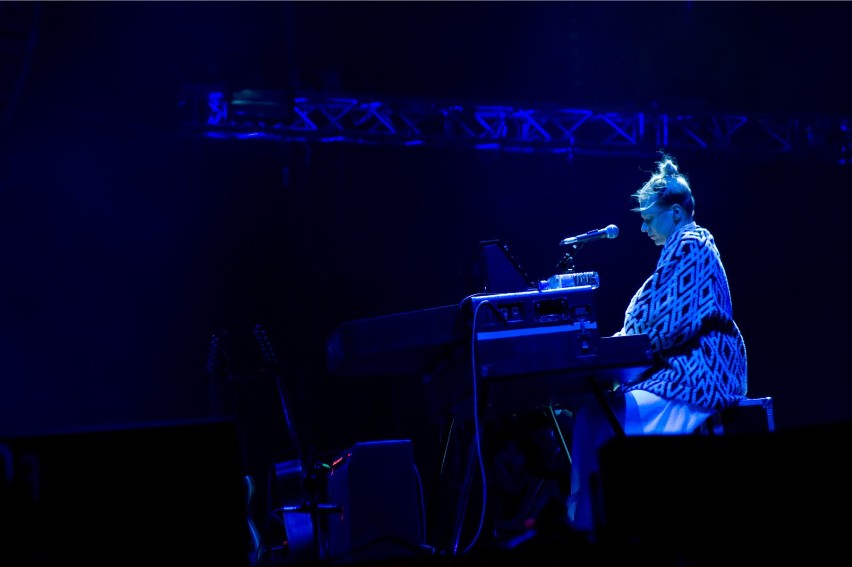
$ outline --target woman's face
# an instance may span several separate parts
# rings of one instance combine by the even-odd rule
[[[641,213],[642,223],[641,230],[647,233],[657,246],[662,246],[677,227],[674,210],[675,206],[661,206],[656,203]]]

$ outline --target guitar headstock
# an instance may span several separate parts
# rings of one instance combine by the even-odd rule
[[[253,330],[254,336],[260,348],[264,361],[272,370],[277,372],[280,367],[280,364],[276,353],[270,341],[267,333],[261,324],[256,324]]]
[[[208,349],[208,353],[206,367],[206,372],[211,376],[218,373],[220,366],[220,351],[219,338],[214,332],[210,339],[210,343]]]

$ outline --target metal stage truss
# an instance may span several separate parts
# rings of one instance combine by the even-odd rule
[[[708,151],[716,154],[735,153],[751,159],[783,155],[824,157],[838,163],[850,163],[852,139],[848,130],[852,116],[834,115],[743,114],[718,112],[604,111],[555,105],[487,105],[411,99],[383,99],[315,94],[290,96],[280,91],[242,90],[229,95],[220,90],[187,89],[181,104],[187,111],[186,123],[193,134],[215,139],[342,143],[411,146],[452,146],[477,150],[578,155],[654,155],[659,149]]]

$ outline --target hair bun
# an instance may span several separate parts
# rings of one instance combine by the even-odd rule
[[[678,166],[670,156],[665,156],[659,163],[659,172],[666,176],[674,176],[678,174]]]

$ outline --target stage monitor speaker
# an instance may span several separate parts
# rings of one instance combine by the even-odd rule
[[[424,538],[424,517],[419,476],[415,465],[411,440],[386,440],[354,444],[342,457],[329,476],[328,491],[329,501],[340,510],[329,515],[327,535],[327,558],[336,564],[412,557],[420,551]]]
[[[224,422],[200,423],[0,438],[0,540],[0,564],[31,567],[77,564],[92,566],[109,566],[125,564],[247,565],[249,558],[246,495],[234,425]]]
[[[749,552],[755,560],[766,560],[771,551],[783,556],[796,552],[845,551],[852,501],[852,470],[847,453],[848,441],[852,434],[852,423],[847,423],[778,432],[714,436],[632,436],[614,439],[600,450],[600,481],[605,536],[622,542],[639,542],[651,549],[664,549],[681,557],[727,560],[731,550],[725,543],[736,541],[740,560]]]

